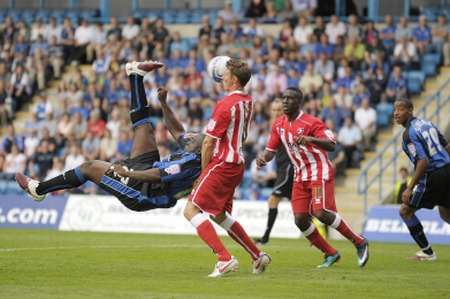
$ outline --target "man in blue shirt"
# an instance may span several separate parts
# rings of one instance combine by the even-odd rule
[[[89,161],[52,179],[42,182],[27,177],[21,173],[16,173],[16,180],[21,188],[25,190],[35,201],[42,201],[47,194],[59,190],[76,188],[89,181],[94,183],[104,190],[114,195],[128,208],[135,211],[144,211],[157,208],[168,208],[174,206],[177,200],[189,194],[195,181],[201,173],[200,147],[201,143],[201,134],[186,133],[181,124],[175,117],[173,112],[166,103],[167,91],[163,89],[158,89],[158,97],[160,101],[166,126],[171,134],[179,142],[180,150],[161,162],[157,146],[153,127],[150,121],[152,109],[146,100],[143,78],[145,74],[164,66],[162,63],[150,61],[126,63],[126,71],[130,79],[131,91],[130,116],[134,133],[133,147],[129,158],[114,164],[103,161]]]
[[[431,43],[432,39],[432,34],[431,29],[427,24],[426,19],[427,18],[423,15],[419,17],[419,25],[413,29],[412,34],[413,37],[416,44],[416,46],[420,53],[425,53],[428,45]]]
[[[403,134],[403,150],[414,165],[414,172],[413,177],[402,195],[402,204],[400,208],[400,215],[407,226],[411,235],[421,249],[416,255],[417,260],[436,260],[436,256],[431,247],[424,233],[422,225],[415,214],[416,210],[423,208],[432,209],[438,205],[440,216],[445,222],[450,223],[450,189],[448,185],[450,181],[450,145],[436,127],[430,122],[417,118],[413,117],[413,105],[411,101],[404,99],[400,99],[395,102],[394,107],[394,118],[397,123],[406,128]]]

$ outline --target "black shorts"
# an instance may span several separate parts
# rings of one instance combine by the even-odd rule
[[[165,187],[161,184],[152,184],[126,178],[117,178],[114,174],[112,170],[108,170],[102,177],[99,185],[102,189],[115,196],[121,201],[123,205],[132,210],[137,211],[144,211],[159,208],[166,208],[174,206],[177,200],[169,198],[166,194]],[[124,160],[117,163],[127,167],[128,169],[139,170],[144,170],[152,168],[153,163],[160,160],[159,151],[153,151],[141,155],[137,157]]]
[[[279,171],[277,171],[277,177],[272,194],[272,195],[283,198],[291,199],[292,188],[294,175],[294,170],[293,165],[289,164],[283,169],[279,169]]]
[[[413,192],[409,202],[409,206],[415,209],[425,208],[428,209],[432,209],[436,206],[442,206],[450,209],[450,190],[449,186],[450,180],[450,164],[438,169],[431,173],[427,175],[425,187],[421,192],[417,191]]]

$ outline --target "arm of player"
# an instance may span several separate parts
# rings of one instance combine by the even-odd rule
[[[263,154],[258,157],[256,161],[257,167],[260,168],[266,166],[267,163],[271,161],[274,157],[276,153],[277,152],[267,150],[264,150]]]
[[[201,169],[204,170],[209,163],[211,159],[212,158],[216,143],[216,139],[210,136],[206,135],[203,141],[201,151]]]
[[[322,149],[330,152],[334,151],[335,147],[335,142],[332,141],[328,139],[320,139],[315,137],[309,136],[304,136],[302,135],[297,138],[296,142],[300,145],[305,145],[309,143],[313,144]]]
[[[145,170],[133,170],[131,171],[121,165],[113,164],[110,168],[114,173],[116,176],[123,177],[127,177],[131,179],[133,179],[144,182],[155,183],[161,182],[161,178],[160,171],[158,168],[153,168]]]
[[[429,163],[428,159],[422,159],[417,161],[415,172],[409,184],[405,190],[402,195],[402,199],[403,203],[408,204],[410,198],[412,193],[413,188],[416,186],[425,173]]]
[[[185,131],[181,123],[179,122],[174,113],[170,107],[167,103],[167,90],[164,88],[158,88],[158,100],[160,101],[163,114],[164,121],[166,126],[170,133],[177,142],[181,136],[185,133]]]

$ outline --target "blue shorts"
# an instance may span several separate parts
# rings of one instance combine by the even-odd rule
[[[118,198],[124,206],[134,211],[145,211],[157,208],[168,208],[172,207],[176,204],[177,200],[173,198],[168,197],[164,184],[159,183],[157,184],[146,183],[131,179],[125,178],[119,179],[114,175],[112,170],[108,170],[102,177],[99,186],[104,190]],[[134,170],[144,170],[152,168],[153,163],[160,160],[158,151],[150,152],[131,159],[126,159],[117,163]]]

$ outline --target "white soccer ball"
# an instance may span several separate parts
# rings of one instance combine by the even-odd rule
[[[219,83],[222,81],[224,73],[226,69],[226,64],[231,58],[227,56],[217,56],[213,58],[212,58],[208,64],[207,70],[210,77],[215,81]]]

